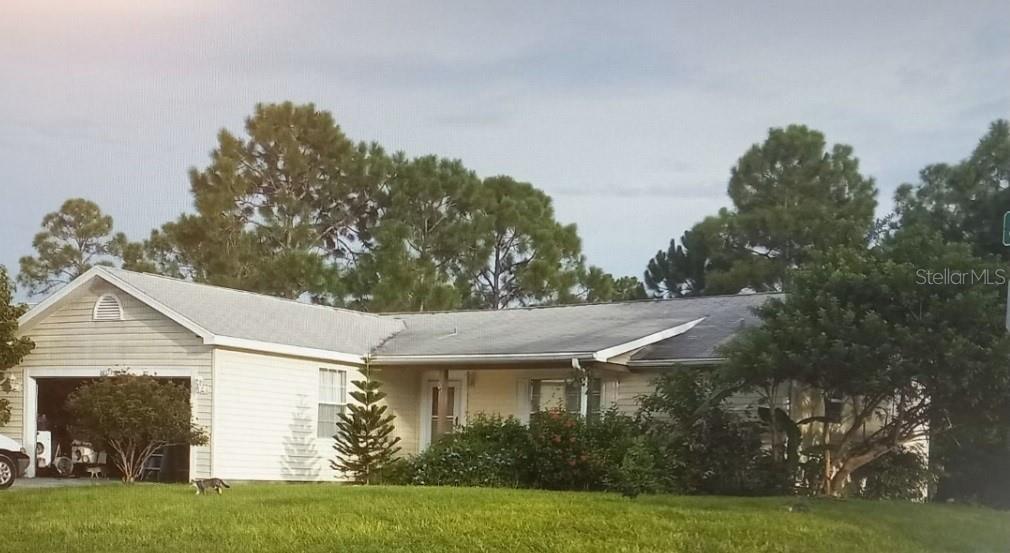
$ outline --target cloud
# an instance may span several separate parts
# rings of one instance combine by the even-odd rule
[[[626,185],[601,187],[574,188],[565,186],[552,188],[548,191],[555,196],[567,196],[597,198],[621,197],[626,198],[655,198],[664,199],[671,198],[694,199],[713,199],[726,197],[726,188],[723,182],[703,185],[691,186],[670,184],[666,186],[658,185],[644,186]]]
[[[750,145],[763,139],[769,127],[805,123],[824,132],[829,142],[852,144],[864,172],[877,177],[884,211],[896,184],[914,179],[922,165],[965,158],[993,118],[1010,116],[1010,33],[1005,32],[1010,3],[978,2],[969,10],[954,4],[907,2],[851,2],[818,6],[806,2],[640,3],[621,5],[587,2],[434,3],[232,2],[162,2],[154,5],[107,0],[94,8],[65,0],[41,7],[34,2],[15,2],[0,19],[0,74],[17,77],[0,81],[0,162],[4,167],[0,264],[12,265],[27,252],[42,215],[70,195],[93,197],[115,216],[117,225],[137,238],[190,205],[186,168],[205,164],[220,127],[241,131],[242,120],[258,101],[311,101],[333,113],[351,138],[376,141],[412,156],[433,153],[462,160],[481,175],[510,174],[552,193],[560,220],[578,223],[590,262],[619,274],[638,274],[654,250],[724,204],[729,169]]]

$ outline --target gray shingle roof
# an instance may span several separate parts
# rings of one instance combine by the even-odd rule
[[[631,361],[654,361],[675,359],[684,360],[717,358],[719,354],[716,349],[745,327],[755,324],[759,321],[752,310],[772,298],[784,295],[763,293],[726,296],[715,296],[678,300],[672,300],[693,303],[693,308],[706,313],[706,318],[684,334],[661,341],[643,348],[633,355]]]
[[[659,359],[666,355],[675,355],[679,358],[712,357],[714,347],[726,340],[740,328],[740,321],[753,322],[752,308],[769,298],[766,294],[741,295],[517,309],[394,315],[406,322],[406,328],[381,346],[376,353],[385,356],[410,355],[525,354],[548,353],[589,353],[624,343],[701,318],[701,322],[684,334],[667,339],[634,356],[635,359]]]
[[[154,275],[106,268],[100,269],[130,285],[216,335],[359,355],[365,355],[382,341],[403,328],[402,322],[389,317],[303,303],[259,294],[200,284]]]
[[[756,322],[752,309],[774,295],[760,294],[511,309],[496,311],[462,311],[429,313],[371,314],[322,306],[136,272],[103,268],[99,270],[124,282],[216,335],[358,355],[373,353],[382,357],[421,356],[559,354],[589,354],[700,319],[705,319],[685,333],[646,347],[633,355],[632,361],[709,358],[715,356],[715,349],[745,325]]]
[[[700,316],[693,311],[678,309],[669,301],[637,302],[509,309],[497,311],[467,311],[392,315],[406,324],[406,328],[381,346],[375,353],[382,356],[411,355],[484,355],[571,353],[590,353],[621,344],[692,321]]]

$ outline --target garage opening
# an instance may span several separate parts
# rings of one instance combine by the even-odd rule
[[[117,478],[121,476],[111,457],[111,452],[103,451],[100,446],[77,439],[74,435],[74,422],[65,407],[68,396],[80,386],[96,379],[90,378],[37,378],[36,471],[36,477],[79,478]],[[189,445],[178,445],[164,448],[152,457],[145,467],[142,477],[144,481],[161,482],[189,482]],[[169,379],[188,388],[190,379]]]

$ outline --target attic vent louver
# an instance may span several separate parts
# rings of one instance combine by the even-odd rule
[[[115,295],[109,294],[105,294],[99,298],[94,307],[93,316],[93,321],[119,321],[123,320],[123,313],[121,304],[119,300]]]

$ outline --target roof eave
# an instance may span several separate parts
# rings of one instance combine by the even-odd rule
[[[607,362],[614,358],[655,343],[664,340],[686,333],[706,318],[702,317],[673,327],[671,327],[637,339],[600,350],[593,354],[594,360],[602,362]]]
[[[370,358],[370,362],[375,365],[393,366],[400,365],[459,365],[517,363],[556,362],[569,362],[573,359],[588,361],[594,360],[594,352],[551,352],[547,353],[515,354],[467,354],[445,355],[376,355]]]
[[[315,359],[357,365],[363,365],[366,361],[365,356],[361,355],[301,346],[296,346],[224,336],[213,336],[204,343],[217,347],[288,356]]]
[[[650,368],[666,368],[678,365],[685,366],[714,365],[721,364],[727,360],[722,357],[702,357],[698,358],[677,358],[661,359],[639,360],[632,360],[627,363],[630,369]]]

